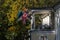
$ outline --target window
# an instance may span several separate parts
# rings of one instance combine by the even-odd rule
[[[45,12],[41,11],[38,11],[33,13],[34,15],[35,16],[31,15],[34,17],[33,23],[34,21],[34,29],[40,30],[43,31],[49,31],[54,30],[55,26],[54,28],[54,13],[52,13],[44,11]]]

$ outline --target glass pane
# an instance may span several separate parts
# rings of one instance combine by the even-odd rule
[[[42,27],[42,22],[41,15],[39,14],[35,14],[35,28],[38,29],[41,25]]]
[[[55,14],[51,13],[52,14],[47,13],[43,14],[45,13],[42,14],[40,12],[39,14],[37,13],[33,16],[35,16],[35,29],[38,29],[44,31],[49,31],[54,30],[54,19],[53,21],[54,17],[53,15]]]

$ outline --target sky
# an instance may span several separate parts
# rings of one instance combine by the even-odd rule
[[[49,20],[50,22],[49,16],[48,16],[44,18],[42,23],[44,24],[42,25],[47,24],[49,25]]]

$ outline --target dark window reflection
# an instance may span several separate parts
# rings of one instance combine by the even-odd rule
[[[41,40],[48,40],[47,36],[41,36]]]

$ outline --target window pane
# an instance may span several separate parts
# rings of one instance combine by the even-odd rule
[[[54,19],[53,21],[54,17],[54,14],[53,13],[49,14],[51,13],[40,13],[38,12],[34,14],[35,20],[34,24],[35,22],[34,26],[35,24],[35,29],[41,30],[44,31],[49,31],[54,30]]]

